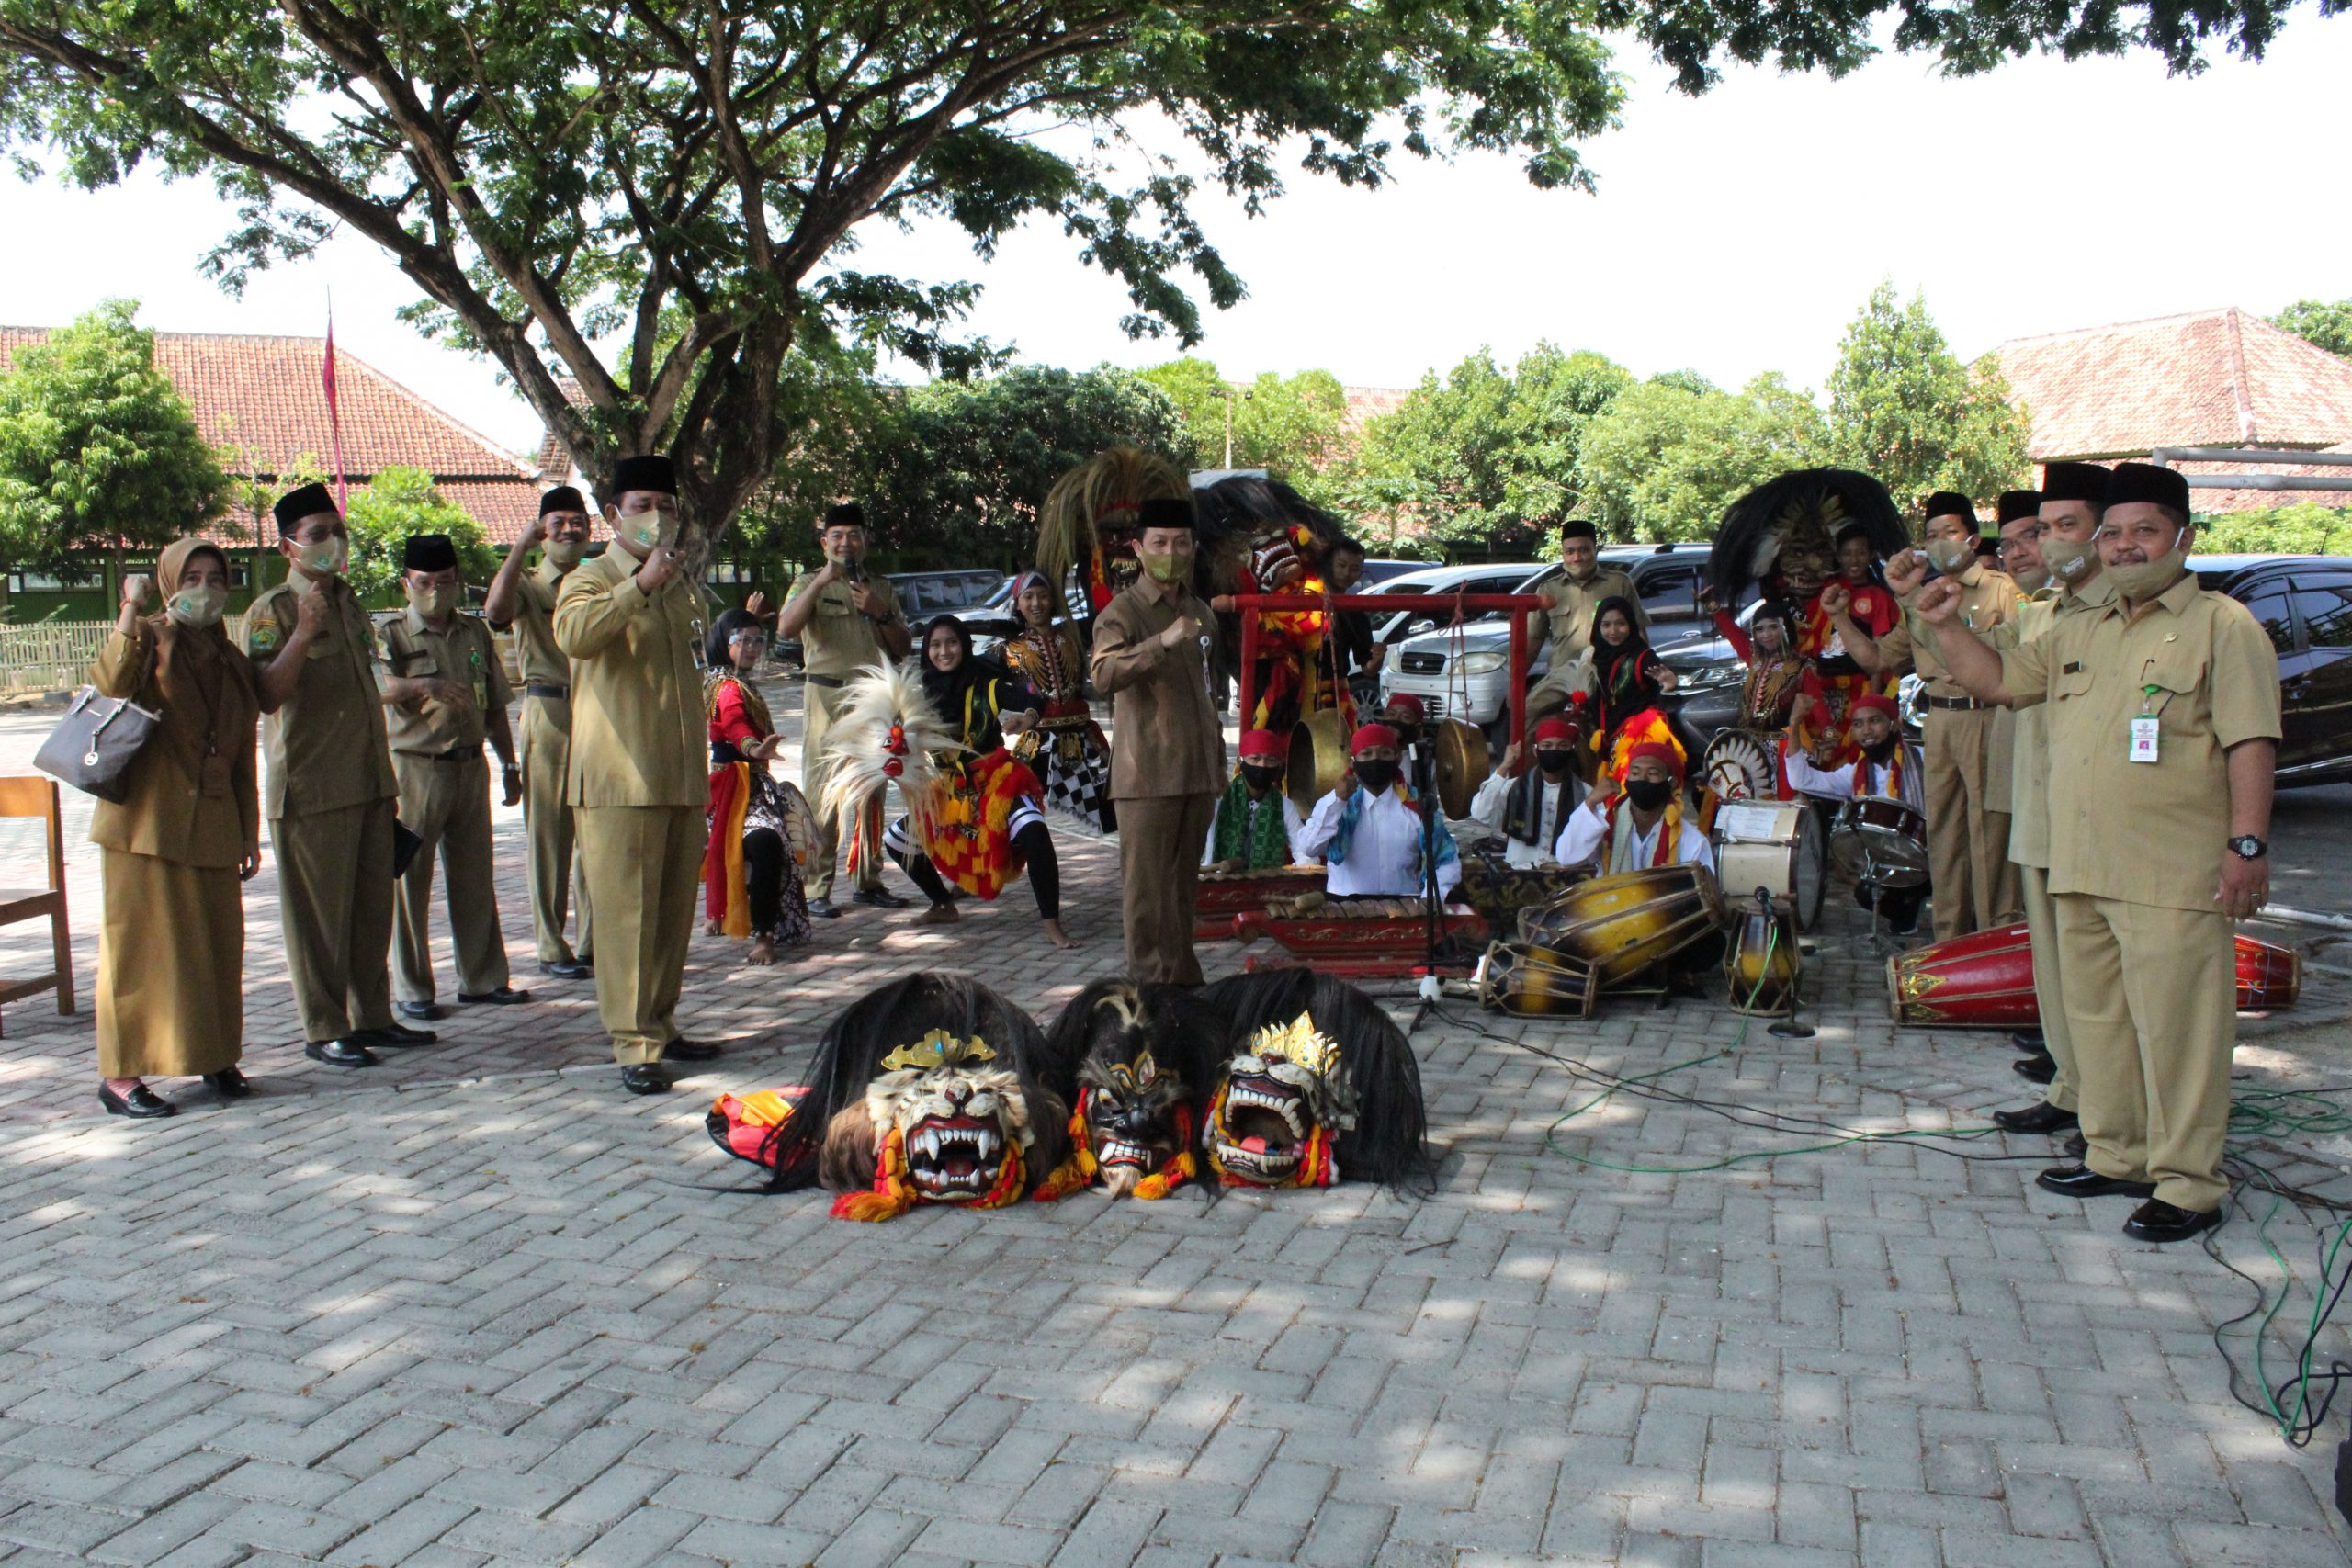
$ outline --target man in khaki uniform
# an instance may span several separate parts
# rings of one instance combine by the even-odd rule
[[[247,651],[256,665],[267,773],[264,807],[271,824],[289,972],[311,1058],[340,1068],[365,1066],[378,1060],[368,1047],[430,1043],[435,1036],[395,1022],[387,973],[393,909],[393,833],[397,792],[387,749],[382,705],[390,694],[376,680],[377,646],[370,623],[343,575],[348,561],[348,532],[327,488],[313,483],[283,496],[273,508],[289,579],[258,595],[247,614]]]
[[[1222,729],[1208,691],[1213,625],[1207,606],[1193,594],[1193,519],[1190,500],[1165,498],[1142,502],[1136,551],[1144,575],[1112,599],[1095,624],[1090,671],[1095,686],[1113,700],[1112,797],[1119,808],[1124,926],[1129,970],[1137,979],[1193,985],[1204,979],[1193,944],[1199,862],[1227,777]]]
[[[1931,894],[1936,938],[1940,941],[1997,925],[1999,913],[2018,901],[2004,886],[2011,879],[2004,820],[1988,810],[1989,752],[1994,717],[1990,705],[1949,679],[1934,648],[1915,634],[1907,610],[1902,622],[1873,644],[1867,635],[1850,638],[1849,650],[1871,674],[1888,674],[1911,664],[1927,683],[1924,748]],[[1981,637],[2011,617],[2018,594],[2012,580],[1981,563],[1976,548],[1981,531],[1970,502],[1954,492],[1937,492],[1927,503],[1926,552],[1938,570],[1957,583],[1961,595],[1957,618]],[[1888,565],[1888,582],[1900,598],[1918,582],[1917,558],[1905,552]]]
[[[601,1019],[611,1037],[625,1089],[653,1095],[671,1087],[663,1058],[697,1062],[718,1057],[719,1047],[681,1037],[674,1018],[694,925],[707,807],[707,735],[697,660],[704,627],[699,588],[681,571],[674,470],[667,457],[645,456],[621,458],[605,513],[615,545],[564,578],[552,621],[558,646],[572,663],[572,735],[565,799],[575,810],[580,851],[598,922],[595,976]]]
[[[1544,678],[1530,691],[1530,719],[1565,709],[1573,695],[1589,684],[1589,666],[1587,660],[1599,605],[1611,597],[1623,597],[1633,605],[1637,629],[1646,634],[1648,624],[1636,588],[1626,572],[1599,564],[1596,528],[1589,520],[1571,518],[1562,524],[1561,556],[1565,572],[1536,591],[1547,608],[1527,614],[1527,642],[1531,660],[1540,647],[1550,646],[1550,664]]]
[[[2015,816],[2013,780],[2018,726],[2021,716],[2017,710],[1997,706],[1992,710],[1986,747],[1985,807],[1993,836],[2006,848],[2007,863],[1996,875],[1995,907],[1986,929],[2014,925],[2024,919],[2020,878],[2014,845]],[[2019,610],[2047,580],[2040,574],[2040,492],[2031,489],[2003,491],[1996,499],[1997,537],[1988,562],[2011,580],[2016,588],[2015,607]],[[2024,580],[2026,575],[2035,578],[2030,586]]]
[[[2060,620],[2047,635],[2001,656],[1957,628],[1958,585],[1933,584],[1918,596],[1917,615],[1939,628],[1956,679],[1987,700],[2049,703],[2051,857],[2067,1019],[2081,1076],[2085,1164],[2047,1170],[2036,1179],[2046,1190],[2066,1195],[2127,1194],[2146,1199],[2122,1228],[2130,1238],[2158,1243],[2184,1240],[2220,1222],[2228,1187],[2222,1169],[2235,1028],[2234,920],[2254,915],[2268,896],[2267,842],[2280,709],[2277,659],[2266,633],[2242,604],[2201,589],[2185,563],[2193,537],[2187,481],[2173,471],[2128,462],[2110,476],[2098,544],[2112,601]]]
[[[485,738],[501,759],[505,805],[517,804],[522,789],[505,709],[512,696],[490,632],[483,621],[458,613],[463,592],[455,545],[446,535],[418,535],[406,540],[402,564],[409,607],[382,627],[390,674],[424,692],[388,708],[388,728],[401,822],[421,841],[397,887],[393,959],[399,1012],[413,1020],[438,1017],[428,934],[435,852],[443,863],[460,1001],[468,1005],[520,1003],[529,993],[512,988],[496,902],[488,771],[482,755]]]
[[[825,739],[845,701],[845,683],[865,667],[906,658],[913,645],[888,578],[865,573],[866,534],[863,508],[852,502],[833,505],[826,513],[820,536],[827,565],[797,582],[778,616],[779,637],[801,639],[804,657],[803,793],[810,802],[821,802],[831,768]],[[817,812],[818,839],[803,879],[809,914],[820,919],[838,918],[841,912],[831,900],[842,826],[821,811]],[[854,903],[900,908],[910,902],[882,886],[878,829],[868,837],[869,852],[855,871]]]
[[[486,595],[484,613],[494,630],[514,630],[525,684],[520,754],[528,854],[528,880],[540,973],[567,980],[593,976],[592,908],[582,875],[575,874],[575,818],[563,798],[571,738],[571,663],[555,643],[551,618],[563,578],[582,559],[590,538],[590,521],[582,492],[567,484],[543,493],[538,516],[503,562]],[[577,944],[566,942],[567,895],[579,915]],[[523,570],[532,547],[541,545],[542,561],[535,572]]]

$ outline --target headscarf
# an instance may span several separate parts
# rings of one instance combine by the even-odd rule
[[[976,713],[972,698],[977,688],[991,686],[1002,671],[975,655],[969,630],[956,615],[943,613],[925,625],[916,650],[920,681],[926,697],[947,723],[954,727],[965,748],[986,754],[998,744],[995,701],[989,692],[982,691]],[[954,633],[963,655],[953,671],[940,671],[928,656],[932,639],[942,627]]]
[[[223,669],[257,698],[249,664],[244,660],[221,659],[229,647],[224,621],[201,630],[185,626],[163,611],[146,620],[156,648],[156,679],[167,690],[175,667],[180,675],[200,683],[209,705],[217,701]],[[207,539],[191,536],[177,539],[160,553],[155,578],[159,598],[164,606],[179,592],[189,562],[198,554],[209,554],[221,565],[224,588],[231,578],[226,550]]]
[[[1628,715],[1649,704],[1640,689],[1643,660],[1651,655],[1638,612],[1632,600],[1614,594],[1596,605],[1591,637],[1593,666],[1605,728],[1611,730]],[[1611,645],[1603,638],[1600,624],[1613,608],[1622,615],[1628,627],[1628,638],[1621,645]]]
[[[746,609],[730,608],[716,618],[707,637],[705,651],[705,664],[713,672],[732,673],[734,666],[730,645],[735,634],[747,627],[759,628],[764,624]]]
[[[1023,570],[1014,578],[1008,599],[1015,620],[1023,630],[1033,629],[1022,613],[1019,602],[1023,593],[1033,583],[1045,589],[1049,597],[1048,626],[1043,630],[1050,630],[1052,617],[1068,614],[1067,606],[1059,592],[1043,573],[1033,569]]]

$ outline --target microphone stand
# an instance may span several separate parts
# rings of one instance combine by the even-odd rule
[[[1441,942],[1442,900],[1440,895],[1436,834],[1441,831],[1434,779],[1434,761],[1425,738],[1416,740],[1410,750],[1410,772],[1421,828],[1421,861],[1425,929],[1423,973],[1418,984],[1419,1001],[1408,1033],[1417,1032],[1440,1002],[1442,992],[1437,970]]]

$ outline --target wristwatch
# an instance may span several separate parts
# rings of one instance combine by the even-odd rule
[[[2267,852],[2267,840],[2250,834],[2231,838],[2227,842],[2230,849],[2242,858],[2250,861],[2263,858]]]

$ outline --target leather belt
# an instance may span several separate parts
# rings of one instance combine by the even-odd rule
[[[808,683],[829,689],[837,689],[844,687],[846,683],[844,679],[813,672],[804,672],[803,679]]]
[[[526,694],[538,697],[568,701],[569,686],[547,682],[528,682],[526,686]]]
[[[1926,705],[1930,709],[1943,711],[1974,711],[1985,709],[1994,705],[1973,697],[1942,697],[1930,694],[1926,699]]]
[[[463,762],[467,761],[480,759],[484,749],[480,741],[469,746],[454,747],[441,753],[434,754],[431,759],[437,762]]]

